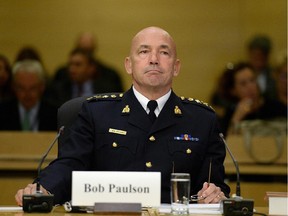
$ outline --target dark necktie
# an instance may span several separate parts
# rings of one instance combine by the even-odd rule
[[[156,120],[156,116],[154,110],[155,112],[156,107],[158,106],[157,101],[153,100],[150,100],[147,105],[147,106],[149,109],[149,113],[148,115],[152,123]]]

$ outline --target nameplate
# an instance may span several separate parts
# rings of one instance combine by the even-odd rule
[[[156,207],[160,206],[161,194],[161,176],[160,172],[126,172],[110,171],[112,172],[104,171],[72,171],[72,206],[94,206],[95,203],[140,203],[144,206],[149,206]]]

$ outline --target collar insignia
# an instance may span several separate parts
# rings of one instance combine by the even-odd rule
[[[182,113],[181,109],[177,106],[175,106],[174,111],[175,115],[182,115]]]
[[[130,113],[130,109],[129,105],[127,105],[123,108],[122,113],[123,114],[129,114]]]

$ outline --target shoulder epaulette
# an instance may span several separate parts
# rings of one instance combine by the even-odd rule
[[[215,111],[212,106],[211,106],[207,103],[197,99],[191,98],[186,98],[182,96],[179,98],[184,102],[188,103],[192,103],[196,105],[198,105],[207,109],[211,111],[215,112]]]
[[[103,100],[114,100],[121,99],[123,97],[123,93],[106,93],[104,94],[97,94],[93,96],[87,98],[86,100],[89,102]]]

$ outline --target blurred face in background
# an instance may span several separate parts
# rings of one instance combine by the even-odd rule
[[[43,80],[39,78],[38,74],[23,71],[19,71],[14,75],[14,79],[13,86],[15,91],[16,97],[17,97],[19,102],[23,105],[26,110],[30,110],[32,107],[36,105],[38,101],[40,101],[44,91],[45,87]]]
[[[243,69],[238,71],[235,75],[234,80],[235,82],[234,87],[232,90],[233,95],[239,99],[239,100],[243,99],[247,99],[247,98],[251,99],[255,99],[259,97],[259,91],[256,79],[255,73],[249,68],[245,68]]]
[[[72,81],[78,84],[81,84],[87,81],[92,78],[94,69],[93,65],[91,64],[85,56],[79,53],[78,53],[71,55],[69,61],[69,75]]]
[[[260,49],[258,49],[254,48],[256,49],[251,49],[249,52],[250,63],[255,70],[256,71],[257,71],[261,70],[267,66],[269,62],[268,63],[269,58],[268,54],[267,54]]]

